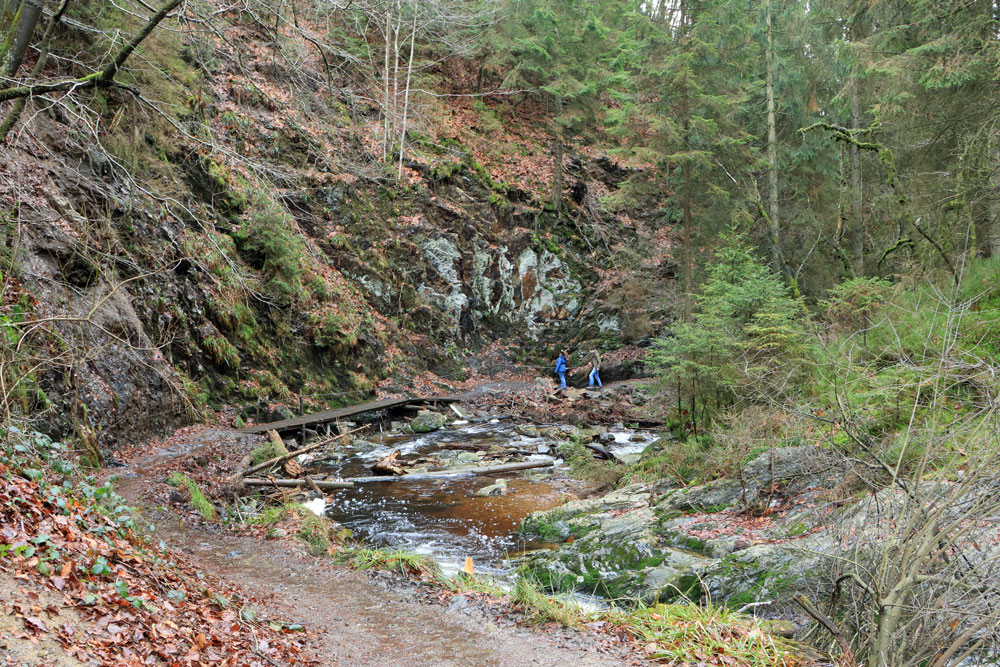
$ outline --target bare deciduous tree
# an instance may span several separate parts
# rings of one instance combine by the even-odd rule
[[[812,417],[825,422],[827,442],[844,456],[869,494],[835,529],[847,551],[831,560],[836,573],[828,615],[849,630],[855,654],[870,667],[903,667],[993,664],[1000,641],[1000,545],[996,528],[1000,520],[1000,422],[996,406],[998,367],[994,358],[979,346],[957,346],[964,320],[977,303],[959,300],[956,292],[937,295],[937,307],[929,314],[925,303],[919,312],[884,313],[878,327],[896,333],[895,342],[864,362],[840,349],[832,373],[840,378],[836,390],[839,409],[834,416]],[[901,398],[903,429],[881,431],[868,420],[854,383],[867,382],[888,359],[897,365],[900,384],[894,389]],[[915,348],[911,333],[901,329],[911,317],[931,317],[921,348]]]

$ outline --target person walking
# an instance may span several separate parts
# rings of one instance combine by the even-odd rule
[[[588,387],[594,387],[596,380],[596,385],[599,387],[603,387],[599,373],[601,365],[601,355],[593,348],[590,352],[590,360],[591,370],[589,376],[589,382]]]
[[[567,387],[566,383],[567,361],[567,354],[565,350],[562,350],[556,361],[555,372],[560,377],[561,388],[564,389]]]

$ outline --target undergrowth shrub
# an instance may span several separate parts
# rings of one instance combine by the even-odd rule
[[[662,384],[675,388],[682,415],[694,430],[700,422],[710,422],[715,413],[736,406],[780,400],[791,392],[806,372],[811,351],[806,333],[806,320],[804,308],[792,295],[787,285],[762,262],[745,242],[733,235],[727,235],[708,268],[709,276],[696,300],[696,308],[691,320],[674,326],[673,336],[657,339],[649,361]]]
[[[714,441],[711,435],[704,434],[675,440],[662,438],[650,444],[642,454],[641,458],[624,473],[619,481],[619,486],[638,482],[670,479],[683,486],[706,481],[715,477],[718,471],[709,464],[710,454]]]
[[[251,206],[251,213],[234,233],[234,239],[239,250],[247,256],[249,261],[263,272],[265,292],[280,306],[290,306],[300,294],[308,258],[304,242],[295,230],[294,220],[282,207],[268,199],[258,198]]]
[[[307,545],[309,553],[314,556],[329,555],[331,547],[330,532],[332,526],[330,520],[316,515],[301,507],[299,511],[301,522],[295,536]]]
[[[238,349],[228,341],[225,337],[219,336],[209,336],[204,339],[201,347],[205,350],[216,365],[225,365],[234,369],[239,367],[240,363],[240,357]]]
[[[885,279],[874,277],[857,277],[846,280],[830,289],[827,298],[819,302],[819,306],[825,310],[827,320],[841,329],[853,331],[860,329],[867,329],[871,323],[870,317],[885,303],[892,290],[892,284]]]
[[[269,438],[264,442],[251,451],[251,455],[254,466],[271,459],[281,456],[285,456],[289,454],[288,450],[280,440],[276,441]]]

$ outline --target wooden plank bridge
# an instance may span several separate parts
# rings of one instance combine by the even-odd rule
[[[260,434],[272,430],[283,433],[299,430],[305,427],[327,424],[359,414],[382,410],[390,410],[408,406],[421,406],[461,402],[467,398],[466,394],[459,395],[406,398],[391,398],[304,415],[270,423],[252,425],[241,429],[246,433]]]

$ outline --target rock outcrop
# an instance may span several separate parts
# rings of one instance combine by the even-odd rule
[[[634,484],[600,498],[574,501],[552,510],[530,514],[521,524],[521,532],[561,544],[558,549],[528,554],[523,563],[527,570],[550,588],[595,593],[615,598],[639,598],[646,602],[705,597],[737,607],[761,605],[764,616],[798,618],[798,612],[790,607],[791,592],[814,589],[826,564],[824,554],[835,553],[837,545],[824,530],[829,511],[807,501],[840,483],[844,469],[823,449],[808,446],[778,448],[761,454],[742,467],[742,480],[720,480],[689,488],[672,488],[664,483]]]

